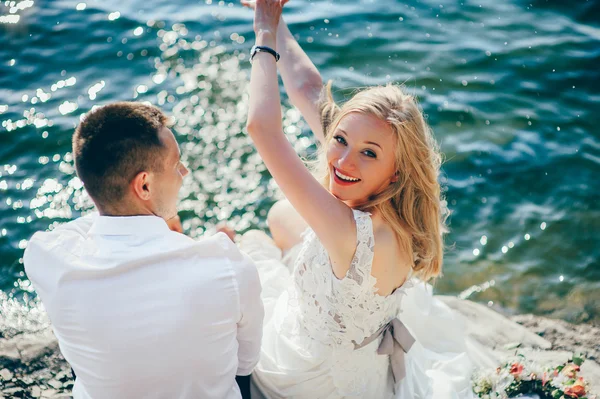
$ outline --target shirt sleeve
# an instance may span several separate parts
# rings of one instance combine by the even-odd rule
[[[240,309],[240,318],[237,324],[238,356],[238,366],[237,375],[242,376],[251,374],[259,359],[261,346],[264,315],[264,310],[261,298],[261,286],[257,269],[255,265],[247,255],[243,254],[242,260],[237,262],[236,273],[237,281],[239,289]]]

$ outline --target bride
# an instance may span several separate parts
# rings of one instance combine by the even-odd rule
[[[285,0],[258,0],[242,3],[255,9],[254,29],[257,37],[251,56],[250,102],[247,130],[264,162],[287,199],[270,210],[269,222],[273,239],[258,231],[247,232],[240,240],[240,245],[256,262],[261,278],[265,308],[265,320],[261,359],[254,372],[254,382],[265,397],[272,398],[473,398],[470,379],[473,366],[467,354],[461,321],[448,307],[432,297],[430,286],[425,283],[441,274],[446,210],[438,181],[440,157],[434,138],[415,99],[395,85],[364,89],[340,107],[334,102],[329,86],[323,89],[319,73],[295,40],[280,17]],[[320,169],[312,175],[287,141],[282,128],[277,72],[278,66],[290,98],[307,120],[321,147]]]

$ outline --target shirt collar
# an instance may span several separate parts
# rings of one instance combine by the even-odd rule
[[[127,235],[142,236],[156,235],[156,233],[163,234],[170,231],[167,224],[164,219],[153,215],[144,215],[142,216],[97,216],[88,233],[91,235],[104,235],[123,236]]]

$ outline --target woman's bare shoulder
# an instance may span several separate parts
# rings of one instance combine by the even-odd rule
[[[392,228],[379,217],[373,216],[374,250],[374,255],[371,273],[377,280],[376,288],[378,288],[379,295],[385,296],[391,294],[394,290],[402,285],[407,278],[412,268],[412,256],[402,250],[396,234]]]

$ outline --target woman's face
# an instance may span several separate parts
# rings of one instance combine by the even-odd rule
[[[327,159],[330,173],[329,186],[329,191],[336,197],[352,207],[364,202],[372,195],[381,191],[391,183],[396,181],[395,158],[396,139],[390,126],[377,118],[371,115],[354,112],[344,116],[333,133],[327,148]]]

